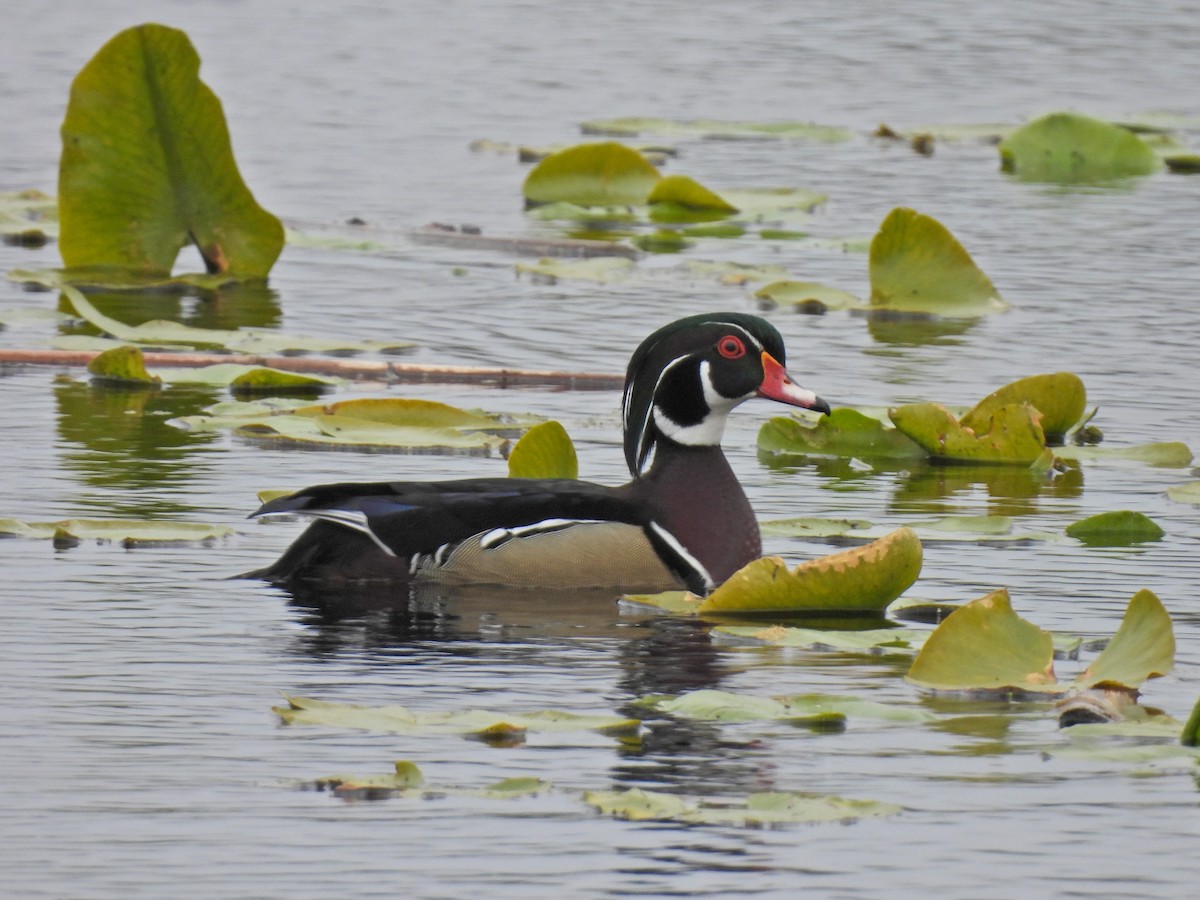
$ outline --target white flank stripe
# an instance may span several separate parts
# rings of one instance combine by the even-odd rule
[[[702,576],[706,589],[710,591],[715,587],[712,577],[707,570],[676,538],[657,523],[652,521],[649,527],[682,558],[694,571]]]

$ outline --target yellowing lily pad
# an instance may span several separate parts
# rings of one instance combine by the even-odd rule
[[[855,821],[860,819],[896,815],[902,809],[892,804],[804,793],[771,792],[751,794],[742,801],[719,801],[706,798],[692,798],[634,788],[626,791],[589,791],[584,794],[584,800],[603,814],[632,821],[670,821],[691,824],[708,824],[756,827],[768,825]]]
[[[1150,518],[1139,512],[1127,510],[1121,510],[1098,514],[1071,524],[1065,530],[1067,535],[1093,546],[1120,546],[1143,542],[1160,540],[1165,534],[1164,530]]]
[[[209,271],[265,278],[282,249],[284,238],[282,223],[256,203],[237,170],[220,101],[198,77],[200,59],[184,32],[154,23],[123,30],[102,47],[75,78],[62,129],[63,145],[59,176],[60,249],[66,266],[109,266],[169,274],[180,248],[192,242],[198,247]]]
[[[614,716],[584,715],[556,710],[542,710],[507,714],[474,709],[438,712],[416,712],[397,705],[370,707],[329,702],[299,697],[287,697],[288,706],[272,708],[286,725],[315,725],[402,734],[484,734],[502,728],[525,732],[558,732],[584,730],[594,730],[616,735],[637,734],[640,728],[638,720]]]
[[[871,528],[871,523],[864,520],[834,519],[814,517],[797,517],[783,520],[772,520],[760,522],[760,530],[763,535],[817,539],[841,536],[853,531]]]
[[[513,266],[518,275],[525,274],[541,280],[553,283],[561,279],[591,281],[605,283],[624,280],[634,272],[635,266],[633,260],[622,257],[598,257],[586,259],[563,259],[546,257],[533,262],[518,262]]]
[[[1115,460],[1124,460],[1140,462],[1154,466],[1176,468],[1187,466],[1192,462],[1193,454],[1188,446],[1181,442],[1157,442],[1125,447],[1112,447],[1064,445],[1055,449],[1055,455],[1062,459],[1091,462],[1103,462]]]
[[[1023,180],[1066,184],[1096,182],[1150,174],[1163,168],[1160,159],[1146,143],[1128,129],[1075,113],[1052,113],[1036,120],[1012,133],[1000,143],[1001,168]]]
[[[1046,454],[1046,442],[1040,423],[1040,413],[1026,403],[1012,403],[994,408],[985,422],[978,423],[987,430],[977,432],[962,425],[947,408],[934,402],[907,405],[889,410],[889,415],[898,429],[936,460],[945,462],[1031,466]]]
[[[20,244],[26,241],[46,241],[58,234],[58,209],[56,199],[34,188],[17,192],[0,192],[0,233],[7,241]]]
[[[103,382],[117,383],[127,385],[141,385],[149,387],[160,385],[161,381],[159,377],[153,376],[145,369],[143,352],[138,348],[126,345],[107,350],[92,359],[88,365],[88,371],[94,378]]]
[[[961,425],[978,433],[987,430],[991,416],[1002,407],[1014,403],[1027,403],[1041,414],[1040,425],[1048,442],[1061,443],[1065,435],[1082,419],[1086,406],[1086,391],[1081,379],[1072,373],[1060,372],[1026,377],[1004,386],[986,397],[959,419]]]
[[[237,533],[232,527],[163,520],[120,520],[70,519],[51,522],[26,522],[14,519],[0,519],[0,535],[54,540],[60,543],[74,544],[89,540],[105,543],[114,541],[126,547],[151,546],[178,543],[210,543]]]
[[[726,639],[739,643],[795,648],[818,652],[882,654],[889,653],[915,653],[923,644],[929,631],[906,628],[882,628],[859,630],[830,630],[778,625],[766,627],[757,626],[723,625],[713,629],[714,640],[721,641]]]
[[[235,395],[263,395],[275,393],[301,392],[314,393],[328,390],[345,383],[344,379],[325,376],[301,374],[267,367],[226,363],[194,368],[185,368],[162,370],[159,377],[170,384],[200,384],[214,386],[229,386]]]
[[[697,606],[697,614],[789,613],[831,611],[882,614],[886,606],[914,582],[921,569],[922,553],[920,541],[910,529],[902,528],[871,543],[803,563],[792,570],[779,557],[767,557],[754,561],[733,574]]]
[[[813,423],[793,417],[774,417],[764,424],[759,431],[757,444],[760,451],[778,456],[821,456],[854,457],[866,459],[917,460],[926,458],[927,453],[903,432],[886,426],[879,420],[850,408],[840,407]]]
[[[980,270],[966,250],[939,221],[908,208],[895,208],[887,215],[871,243],[869,255],[869,270],[871,289],[870,305],[873,309],[953,317],[973,317],[1007,308],[990,279]]]
[[[1174,486],[1167,489],[1167,494],[1170,499],[1178,503],[1200,504],[1200,481],[1193,481],[1182,485]]]
[[[523,185],[523,194],[528,204],[566,202],[584,206],[643,205],[660,177],[659,171],[636,150],[613,141],[579,145],[554,153],[540,161],[529,173]]]
[[[1057,686],[1053,671],[1053,641],[1050,633],[1021,618],[1013,611],[1007,590],[1001,589],[966,604],[952,612],[931,634],[914,661],[906,677],[909,682],[932,690],[1062,693],[1063,689]]]
[[[551,420],[534,426],[516,443],[508,457],[509,476],[517,478],[559,478],[578,479],[578,462],[574,446],[564,427],[559,422]]]
[[[822,313],[829,310],[835,310],[864,308],[867,304],[853,294],[843,290],[818,283],[787,280],[771,282],[755,292],[755,297],[774,304],[791,306],[802,312],[813,313]]]
[[[1158,597],[1149,589],[1141,589],[1131,599],[1118,630],[1103,651],[1074,681],[1078,687],[1112,687],[1136,690],[1148,679],[1161,676],[1170,671],[1174,664],[1175,642],[1171,619]]]

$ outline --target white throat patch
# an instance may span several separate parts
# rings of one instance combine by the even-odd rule
[[[655,403],[653,409],[654,421],[661,432],[677,443],[689,446],[718,446],[722,439],[728,415],[736,406],[755,395],[753,391],[741,397],[731,399],[723,396],[714,387],[711,380],[711,367],[709,361],[702,361],[699,366],[699,373],[705,401],[710,411],[701,422],[689,425],[682,425],[674,421]]]

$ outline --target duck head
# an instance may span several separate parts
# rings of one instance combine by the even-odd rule
[[[828,414],[830,406],[816,394],[799,386],[785,370],[786,354],[781,334],[763,318],[743,313],[712,313],[683,318],[655,331],[634,352],[627,371],[623,399],[624,446],[628,467],[635,478],[648,469],[655,447],[663,438],[684,446],[719,446],[729,411],[750,398],[761,397]]]

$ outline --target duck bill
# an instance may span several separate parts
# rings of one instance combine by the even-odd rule
[[[762,362],[764,377],[757,391],[758,396],[778,401],[787,404],[827,414],[831,411],[828,403],[814,393],[801,387],[792,380],[787,371],[769,352],[763,351]]]

